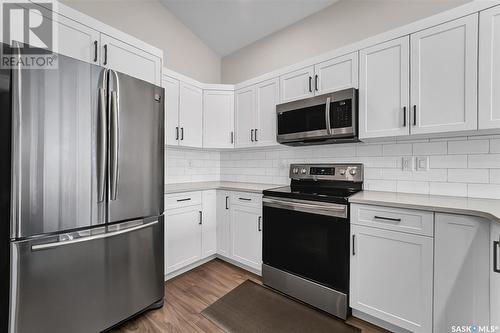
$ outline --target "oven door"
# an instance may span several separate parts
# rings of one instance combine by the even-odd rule
[[[343,293],[348,294],[349,268],[349,230],[348,210],[346,205],[269,197],[263,197],[263,263],[277,269],[303,278]]]

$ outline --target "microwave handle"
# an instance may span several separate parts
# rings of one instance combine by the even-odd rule
[[[326,123],[326,127],[328,134],[332,134],[331,124],[330,119],[330,111],[331,97],[328,97],[326,100],[325,113]]]

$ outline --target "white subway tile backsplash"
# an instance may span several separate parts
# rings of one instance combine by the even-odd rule
[[[467,140],[463,141],[448,141],[448,154],[472,154],[489,153],[489,146],[490,140]]]
[[[483,154],[481,155],[470,155],[468,158],[468,167],[471,168],[500,168],[500,154]]]
[[[444,168],[448,169],[455,168],[467,168],[467,155],[436,155],[429,157],[430,164],[430,168]]]
[[[467,183],[489,183],[489,169],[449,169],[448,172],[448,182]]]
[[[414,143],[413,146],[413,155],[442,155],[447,154],[447,143],[448,142],[445,141],[441,142],[432,142]]]
[[[368,190],[419,193],[441,195],[500,198],[500,136],[482,136],[478,137],[431,140],[427,139],[419,140],[410,139],[386,142],[294,147],[280,146],[247,150],[225,150],[220,152],[174,148],[166,148],[166,183],[221,180],[267,183],[280,185],[289,184],[289,167],[291,163],[362,163],[365,168],[365,179],[364,188]],[[428,156],[430,169],[426,171],[402,171],[402,158],[406,156]]]
[[[434,195],[455,196],[459,196],[463,197],[467,196],[467,184],[458,183],[436,182],[430,182],[430,190],[429,194]]]

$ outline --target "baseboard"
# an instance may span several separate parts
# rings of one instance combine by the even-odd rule
[[[402,328],[377,318],[365,313],[358,310],[352,309],[352,316],[358,318],[375,325],[379,327],[383,328],[391,332],[398,333],[410,333],[412,332]]]
[[[216,254],[216,257],[233,265],[239,267],[243,269],[259,276],[262,276],[262,272],[261,271],[241,263],[232,259],[219,254]]]
[[[164,276],[165,281],[169,280],[179,275],[189,271],[212,260],[216,258],[216,254],[209,256],[191,264],[177,270],[168,274]]]

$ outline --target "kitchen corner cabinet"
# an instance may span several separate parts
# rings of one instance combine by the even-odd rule
[[[354,52],[349,54],[341,56],[310,66],[299,69],[285,74],[280,77],[281,103],[283,103],[327,93],[334,91],[350,88],[358,88],[358,52]]]
[[[359,117],[359,131],[360,139],[409,135],[409,122],[408,118],[409,96],[409,36],[396,39],[364,49],[360,51]]]
[[[487,129],[500,128],[500,94],[498,93],[500,90],[500,5],[481,12],[480,13],[479,42],[479,129]]]
[[[202,238],[202,257],[207,257],[216,254],[217,250],[217,217],[216,213],[217,205],[217,195],[215,190],[202,191],[202,214],[201,218]]]
[[[273,78],[245,88],[239,89],[235,92],[235,146],[238,148],[276,145],[276,106],[279,100],[279,79]]]
[[[230,148],[234,147],[234,91],[204,90],[203,93],[203,148]]]
[[[412,134],[423,134],[440,132],[447,132],[477,129],[477,80],[478,28],[478,14],[474,14],[415,33],[410,36],[411,50],[411,84]]]
[[[469,325],[476,324],[482,326],[489,326],[490,299],[488,286],[490,278],[489,262],[490,241],[490,223],[484,219],[460,215],[435,213],[435,247],[434,270],[434,332],[448,332],[452,325]]]
[[[490,256],[489,254],[490,261],[490,265],[489,269],[490,275],[490,324],[496,327],[500,327],[500,224],[496,223],[491,223],[490,238],[489,246],[490,250]]]
[[[101,64],[106,67],[118,71],[154,84],[160,86],[162,78],[161,77],[162,68],[161,59],[129,44],[105,34],[101,34]]]
[[[201,88],[195,86],[181,81],[180,83],[179,102],[179,122],[178,129],[179,133],[178,140],[180,146],[201,148],[203,143],[203,124],[202,120],[203,114],[203,93]]]

